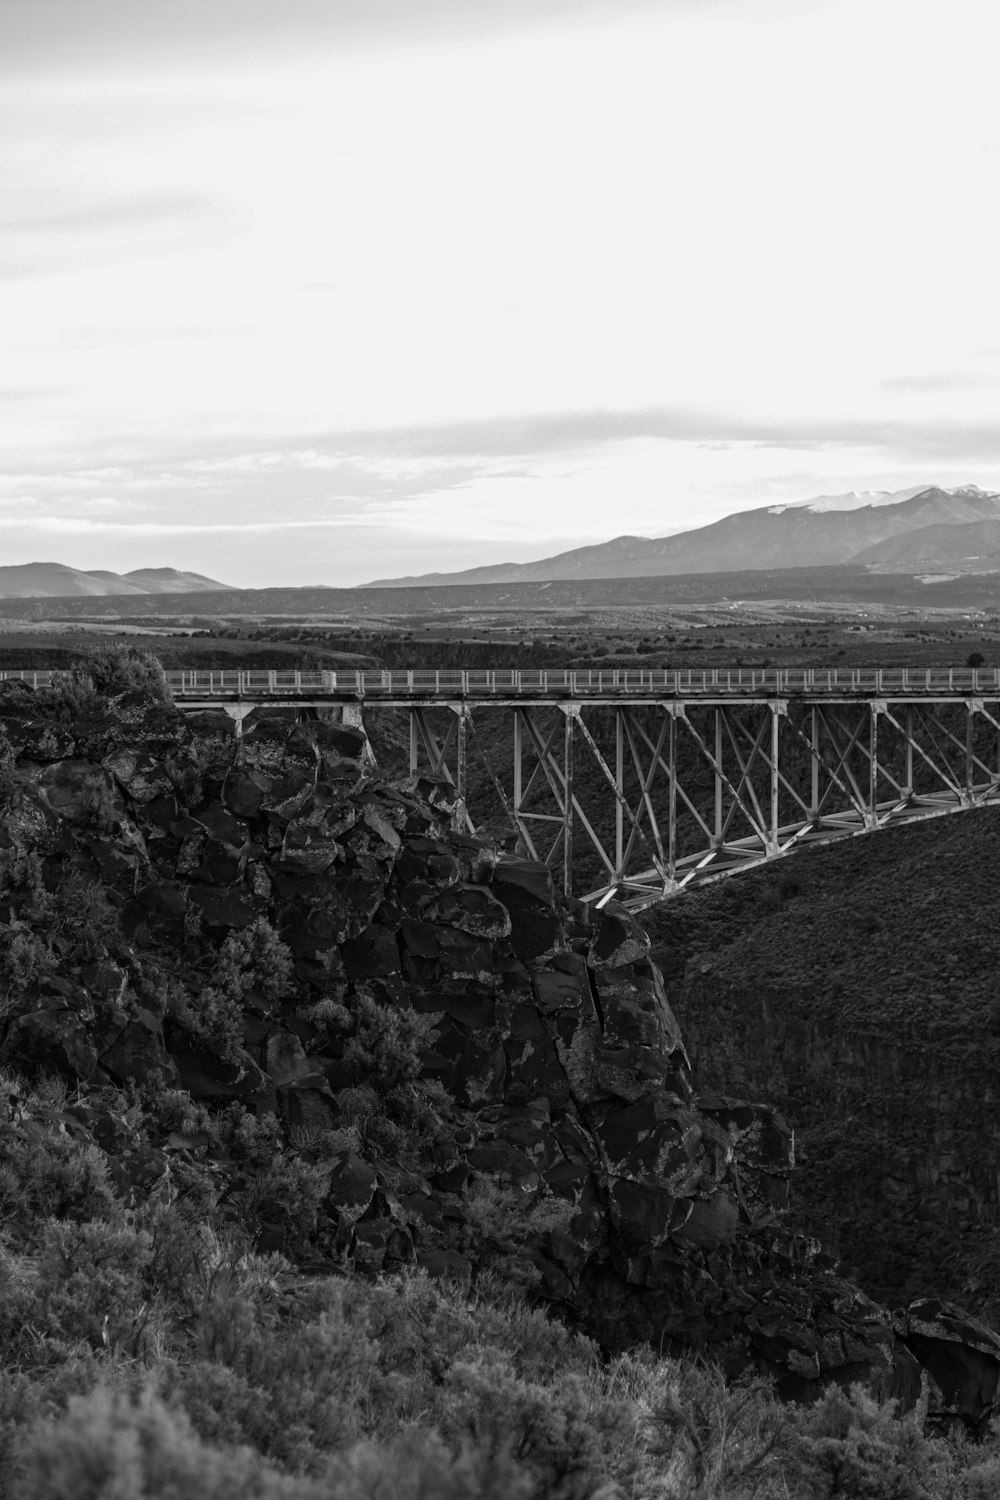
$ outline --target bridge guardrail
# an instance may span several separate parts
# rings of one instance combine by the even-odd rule
[[[175,697],[272,698],[310,696],[342,699],[417,698],[566,697],[572,698],[645,696],[690,697],[818,695],[844,693],[873,696],[943,692],[957,696],[1000,693],[1000,670],[979,668],[819,669],[765,668],[699,671],[656,669],[569,670],[565,669],[417,669],[356,671],[236,669],[167,671],[165,677]],[[0,681],[20,680],[35,688],[48,685],[57,674],[50,670],[0,670]]]

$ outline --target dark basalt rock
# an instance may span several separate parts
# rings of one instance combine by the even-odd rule
[[[563,945],[564,926],[556,907],[551,875],[545,867],[507,856],[498,865],[491,882],[493,894],[508,911],[511,923],[511,947],[517,957],[529,961],[554,953]]]
[[[162,1081],[179,1082],[176,1066],[167,1054],[161,1026],[157,1018],[138,1008],[134,1011],[135,1019],[129,1021],[112,1043],[100,1056],[100,1064],[112,1078],[123,1084],[131,1080],[142,1083],[155,1077]]]
[[[67,728],[60,725],[33,721],[10,727],[14,732],[12,738],[17,745],[20,754],[25,760],[45,764],[65,760],[76,753],[76,740]]]
[[[259,1101],[273,1098],[273,1083],[247,1052],[234,1061],[225,1061],[205,1050],[190,1048],[172,1050],[172,1060],[182,1087],[196,1099],[255,1099]]]
[[[330,1176],[329,1201],[343,1221],[354,1223],[360,1219],[373,1202],[378,1185],[378,1175],[375,1169],[354,1152],[344,1152],[334,1160]]]
[[[4,1044],[4,1054],[33,1069],[54,1072],[70,1079],[87,1082],[94,1078],[98,1068],[98,1054],[84,1022],[74,1011],[65,1008],[53,1009],[39,1008],[19,1017],[13,1021]]]
[[[488,1249],[472,1211],[483,1193],[524,1209],[559,1210],[524,1247],[542,1294],[611,1350],[646,1340],[667,1351],[702,1350],[731,1371],[767,1370],[787,1396],[806,1398],[826,1382],[859,1380],[912,1404],[927,1373],[938,1414],[982,1425],[1000,1390],[1000,1338],[956,1309],[929,1300],[893,1317],[838,1274],[816,1245],[783,1227],[794,1156],[791,1130],[769,1106],[695,1093],[682,1039],[639,924],[612,901],[599,913],[556,896],[548,869],[447,832],[450,790],[441,784],[385,786],[364,776],[364,736],[350,726],[251,717],[240,740],[225,715],[130,711],[78,735],[32,721],[20,697],[0,708],[14,757],[3,847],[11,869],[38,852],[53,888],[68,872],[100,889],[101,932],[67,975],[65,951],[42,945],[22,974],[15,1015],[0,1024],[2,1059],[25,1069],[56,1071],[75,1083],[159,1079],[217,1107],[237,1099],[255,1114],[277,1115],[289,1139],[342,1129],[359,1091],[378,1104],[385,1077],[361,1077],[345,1042],[361,1008],[375,1004],[420,1020],[422,1078],[444,1089],[429,1095],[428,1159],[417,1165],[360,1145],[325,1159],[328,1187],[313,1239],[323,1253],[368,1274],[414,1264],[467,1286]],[[222,983],[222,954],[252,943],[262,920],[281,941],[291,973],[268,991],[248,983],[224,1059],[197,1028],[202,993]],[[162,1177],[169,1142],[143,1161],[115,1123],[81,1111],[74,1127],[104,1141],[125,1192]],[[0,894],[8,937],[40,920],[44,895],[11,878]],[[259,1225],[260,1246],[287,1249],[280,1224]]]
[[[922,1368],[929,1373],[934,1387],[933,1406],[939,1416],[972,1423],[976,1427],[983,1427],[996,1408],[1000,1383],[1000,1335],[948,1302],[921,1298],[893,1318],[894,1327]]]

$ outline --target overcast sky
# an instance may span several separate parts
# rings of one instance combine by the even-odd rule
[[[359,583],[367,578],[534,557],[627,532],[659,536],[748,507],[843,490],[973,482],[1000,488],[1000,302],[995,0],[85,0],[0,0],[0,562],[50,558],[80,567],[179,566],[236,584]]]

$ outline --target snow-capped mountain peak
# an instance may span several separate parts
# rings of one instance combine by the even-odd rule
[[[789,509],[806,510],[815,513],[849,511],[865,507],[879,507],[897,504],[921,494],[931,487],[927,483],[896,491],[873,490],[863,491],[852,491],[841,494],[823,495],[806,500],[769,507],[769,514],[780,514]],[[983,494],[976,486],[968,486],[960,490],[947,490],[949,494]]]

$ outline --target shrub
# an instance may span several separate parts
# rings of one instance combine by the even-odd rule
[[[311,1165],[294,1153],[277,1150],[269,1163],[254,1173],[236,1193],[230,1195],[230,1204],[250,1232],[257,1233],[265,1229],[285,1248],[295,1247],[302,1252],[317,1231],[319,1212],[329,1188],[329,1172],[320,1165]]]
[[[249,1443],[266,1458],[298,1472],[319,1472],[332,1454],[345,1451],[364,1434],[373,1406],[380,1404],[379,1388],[387,1383],[378,1370],[378,1347],[370,1340],[364,1302],[358,1308],[353,1299],[331,1297],[328,1306],[297,1320],[295,1326],[276,1324],[258,1304],[243,1296],[217,1295],[201,1310],[199,1325],[200,1360],[187,1367],[178,1366],[172,1387],[201,1435],[216,1444]]]
[[[486,1180],[477,1182],[467,1201],[468,1222],[477,1237],[477,1259],[517,1285],[528,1287],[538,1286],[540,1273],[534,1252],[545,1242],[545,1237],[553,1233],[572,1233],[571,1224],[575,1210],[567,1200],[524,1192],[517,1188],[501,1188]]]
[[[0,1018],[18,1014],[31,1007],[30,999],[33,983],[50,965],[51,955],[46,945],[27,924],[15,919],[9,923],[0,923]]]
[[[610,1478],[609,1453],[626,1434],[631,1437],[628,1412],[622,1405],[602,1399],[578,1374],[568,1374],[554,1383],[533,1381],[515,1372],[509,1353],[490,1349],[473,1351],[453,1365],[446,1378],[441,1427],[446,1437],[458,1438],[495,1461],[511,1457],[532,1476],[532,1493],[550,1500],[587,1500],[599,1485]]]
[[[349,1006],[355,1028],[345,1049],[344,1061],[354,1072],[358,1082],[375,1082],[381,1090],[388,1092],[419,1079],[422,1071],[421,1047],[426,1045],[436,1023],[436,1017],[378,1002],[361,987]]]
[[[110,1185],[105,1154],[94,1145],[82,1143],[57,1130],[25,1129],[17,1123],[2,1121],[0,1125],[0,1220],[19,1233],[23,1246],[33,1249],[49,1217],[81,1222],[93,1219],[115,1221],[122,1211]]]
[[[127,1225],[95,1221],[79,1224],[50,1221],[43,1232],[37,1260],[36,1306],[32,1323],[49,1337],[71,1346],[83,1342],[95,1350],[105,1349],[135,1355],[141,1347],[150,1317],[150,1286],[151,1243],[148,1235]]]
[[[14,790],[16,783],[16,754],[1,724],[0,727],[0,797],[9,798]]]
[[[34,707],[41,716],[69,727],[96,716],[103,708],[102,701],[88,673],[74,666],[71,670],[54,672],[47,686],[37,690]]]
[[[436,1434],[415,1428],[404,1432],[386,1446],[364,1441],[356,1446],[346,1460],[334,1467],[331,1488],[323,1490],[324,1500],[360,1500],[361,1496],[375,1500],[530,1500],[540,1494],[531,1477],[506,1451],[490,1452],[467,1446],[453,1454]]]
[[[728,1386],[718,1367],[692,1364],[675,1368],[671,1380],[652,1413],[652,1450],[663,1460],[669,1495],[699,1500],[757,1494],[766,1489],[783,1425],[783,1415],[765,1382],[756,1381],[740,1386]],[[805,1500],[805,1493],[795,1492],[799,1500]]]
[[[135,647],[116,643],[99,648],[74,662],[67,672],[53,672],[48,686],[37,691],[34,701],[40,714],[71,727],[80,720],[95,717],[106,712],[109,700],[127,693],[135,694],[151,703],[167,703],[172,699],[161,664],[153,654]]]
[[[826,1500],[830,1497],[856,1497],[860,1500],[933,1500],[949,1492],[946,1485],[954,1469],[954,1455],[946,1444],[923,1435],[921,1409],[900,1416],[896,1401],[880,1403],[856,1384],[848,1393],[835,1386],[828,1387],[815,1407],[789,1416],[789,1470],[795,1475],[803,1500]]]
[[[0,891],[16,891],[21,899],[40,909],[37,915],[48,915],[50,911],[49,894],[45,885],[42,863],[37,851],[16,846],[0,851]]]
[[[222,947],[219,958],[219,982],[226,988],[246,995],[255,990],[267,1001],[277,1002],[289,994],[293,980],[293,961],[290,951],[264,917],[260,917],[248,928],[231,933]]]
[[[105,834],[111,831],[121,818],[122,811],[116,799],[112,782],[105,772],[95,771],[87,777],[82,787],[79,803],[81,813],[96,831]]]
[[[150,1388],[135,1397],[100,1386],[87,1396],[72,1398],[63,1417],[37,1422],[27,1435],[21,1449],[23,1476],[12,1500],[141,1500],[274,1500],[300,1500],[312,1493],[283,1477],[248,1449],[218,1450],[201,1442],[184,1413],[169,1408]]]
[[[125,693],[138,693],[154,702],[170,702],[171,696],[162,666],[154,653],[127,644],[112,643],[89,653],[70,669],[82,679],[87,677],[99,696],[106,699]]]
[[[171,1004],[174,1016],[195,1037],[200,1039],[225,1061],[239,1062],[243,1049],[244,1006],[249,996],[254,993],[266,1002],[275,1003],[290,993],[293,983],[293,963],[290,951],[264,917],[260,917],[248,928],[230,933],[216,956],[211,982],[193,999],[175,985],[171,992]]]

